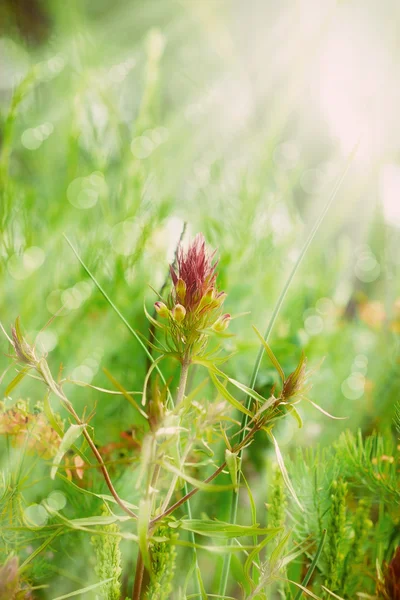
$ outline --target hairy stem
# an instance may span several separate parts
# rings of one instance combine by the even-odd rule
[[[186,388],[187,381],[190,362],[189,360],[185,358],[182,363],[181,372],[178,389],[178,392],[176,401],[176,405],[179,405],[182,401],[183,400]]]
[[[132,600],[141,600],[143,591],[144,569],[142,556],[139,550]],[[187,383],[190,361],[186,356],[182,362],[181,370],[176,401],[176,405],[180,404],[184,397]],[[198,579],[197,558],[197,552],[195,546],[195,540],[194,533],[190,531],[189,538],[193,545],[193,553],[196,565],[195,573],[196,571],[195,585],[196,593],[201,594],[200,584]],[[149,522],[149,529],[153,529],[154,525],[161,519],[156,518]],[[189,519],[193,518],[189,501],[187,507]],[[185,497],[188,496],[187,483],[185,483]],[[154,480],[152,485],[155,485]],[[190,496],[186,499],[189,500]]]

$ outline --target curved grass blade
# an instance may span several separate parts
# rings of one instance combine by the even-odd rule
[[[98,583],[80,589],[72,592],[65,595],[59,596],[58,597],[53,599],[54,600],[66,600],[66,599],[84,594],[100,587],[110,582],[115,578],[111,577]]]
[[[343,171],[339,177],[323,210],[311,230],[304,244],[299,256],[290,273],[285,283],[277,301],[263,337],[266,342],[268,342],[269,337],[290,286],[318,230],[335,199],[345,177],[356,154],[358,148],[359,142],[357,142],[350,153],[345,163]],[[219,593],[222,597],[225,595],[227,585],[230,566],[230,555],[226,554],[220,580]],[[257,355],[249,387],[254,389],[264,352],[264,346],[261,345]],[[230,520],[233,524],[236,522],[238,506],[238,494],[232,494]],[[240,435],[244,436],[247,423],[247,415],[243,415],[241,429],[243,433]],[[250,395],[247,399],[246,407],[249,408],[250,404]]]
[[[151,362],[154,363],[154,359],[147,347],[138,334],[132,327],[125,318],[116,306],[92,273],[86,265],[69,239],[64,233],[63,236],[71,248],[76,257],[88,275],[92,280],[100,292],[123,323],[139,343],[142,348],[145,352]],[[158,372],[164,385],[166,385],[166,382],[161,370],[157,367]]]

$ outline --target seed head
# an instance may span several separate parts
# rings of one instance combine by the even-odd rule
[[[306,390],[306,383],[307,377],[306,366],[307,360],[303,354],[300,359],[299,363],[295,370],[285,379],[283,386],[282,392],[282,396],[286,401],[295,396],[303,394]]]
[[[15,326],[11,328],[12,338],[12,343],[18,359],[20,362],[33,367],[37,365],[38,360],[35,354],[34,349],[29,344],[23,336],[21,330],[19,321],[19,317],[16,321]]]

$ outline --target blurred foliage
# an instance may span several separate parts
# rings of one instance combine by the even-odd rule
[[[7,330],[20,314],[31,342],[48,355],[53,373],[108,389],[141,390],[148,365],[145,354],[85,272],[64,239],[65,233],[128,322],[143,336],[149,336],[142,302],[151,307],[165,279],[185,222],[188,236],[202,231],[211,247],[219,248],[219,287],[227,292],[226,309],[233,315],[247,313],[230,323],[235,336],[222,342],[227,353],[235,353],[225,369],[231,377],[248,384],[259,344],[251,324],[263,330],[307,236],[343,170],[352,143],[352,115],[364,115],[367,131],[338,195],[292,283],[269,340],[286,374],[294,371],[303,350],[312,368],[323,362],[311,379],[310,399],[335,416],[346,416],[347,420],[331,420],[304,401],[298,409],[305,426],[299,430],[295,419],[284,419],[274,431],[305,514],[287,497],[286,521],[293,534],[278,550],[276,563],[293,581],[302,582],[326,527],[328,534],[309,585],[318,596],[333,583],[341,596],[353,599],[356,592],[375,594],[376,562],[389,564],[398,543],[398,463],[400,327],[400,229],[389,218],[382,186],[382,167],[399,162],[397,103],[399,97],[393,65],[399,57],[395,25],[400,17],[398,3],[390,2],[383,8],[372,1],[255,3],[251,10],[241,1],[213,3],[171,0],[72,2],[5,0],[0,7],[0,320]],[[106,490],[80,444],[65,456],[65,469],[53,483],[49,478],[54,432],[45,431],[44,390],[33,378],[24,378],[1,405],[0,564],[18,553],[24,584],[26,572],[35,586],[51,586],[33,592],[37,598],[54,598],[101,581],[89,535],[49,518],[41,503],[47,501],[68,520],[99,514]],[[142,420],[123,396],[100,395],[94,388],[65,385],[77,413],[97,411],[90,424],[122,497],[130,497],[133,464],[137,464]],[[242,462],[262,527],[268,518],[265,504],[276,504],[282,490],[274,473],[274,449],[260,435],[246,452]],[[196,515],[228,521],[230,491],[197,495],[192,505]],[[207,589],[215,593],[223,559],[200,551],[199,560]],[[280,376],[264,357],[256,390],[267,398]],[[241,560],[233,553],[231,573],[249,596],[252,591]],[[128,538],[121,541],[123,572],[133,572],[135,561]],[[250,498],[242,485],[238,522],[250,524]],[[190,568],[184,549],[178,548],[177,582],[185,590],[184,570]],[[0,374],[10,366],[6,337],[1,339]],[[174,363],[162,365],[165,377],[176,390],[177,376]],[[52,399],[57,422],[68,426],[68,414]],[[204,373],[198,367],[189,380],[190,389],[201,383]],[[291,558],[293,540],[302,556],[279,563],[285,552]],[[271,593],[287,593],[287,583],[272,582]],[[14,365],[1,380],[3,394],[14,375]],[[21,418],[29,422],[30,435],[20,437]],[[131,581],[122,579],[122,594],[129,594]],[[360,584],[349,564],[360,564]],[[352,51],[343,59],[342,49],[350,39]],[[240,587],[231,585],[229,593],[238,598]],[[254,588],[264,580],[252,572]],[[166,559],[159,555],[161,580]],[[329,63],[332,47],[339,64]],[[95,598],[101,587],[84,595]],[[347,78],[346,59],[353,71]]]

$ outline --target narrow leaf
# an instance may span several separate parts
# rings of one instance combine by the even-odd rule
[[[282,474],[282,476],[287,487],[293,498],[303,513],[304,509],[300,502],[292,485],[289,478],[280,449],[277,441],[271,431],[268,431],[268,434],[272,441],[274,445],[276,455],[278,464]]]
[[[189,483],[195,487],[201,490],[209,492],[216,492],[230,490],[232,489],[232,485],[218,485],[209,483],[199,480],[187,475],[182,471],[173,465],[165,461],[162,463],[162,467],[176,475]]]
[[[318,560],[320,556],[325,542],[327,531],[328,530],[324,529],[322,535],[316,554],[301,584],[305,589],[312,576],[317,564]],[[300,589],[293,600],[301,600],[302,590]]]
[[[232,406],[241,412],[247,414],[251,418],[253,417],[252,413],[243,406],[239,401],[235,399],[218,379],[212,371],[210,371],[210,376],[214,385],[223,398],[229,402]]]
[[[65,595],[59,596],[53,599],[54,600],[63,600],[86,593],[102,586],[109,582],[113,581],[114,577],[112,577],[97,583],[89,586],[69,593]]]
[[[67,431],[64,436],[62,440],[56,455],[53,461],[53,465],[51,471],[51,479],[54,479],[57,472],[59,466],[63,457],[68,451],[78,438],[85,426],[86,425],[82,425],[72,424]]]
[[[282,382],[283,384],[285,380],[285,376],[282,368],[278,360],[267,342],[257,328],[253,325],[253,328],[259,339],[270,359],[275,368],[278,372],[281,378]]]
[[[276,528],[261,528],[257,525],[255,526],[235,525],[225,522],[214,520],[192,519],[186,519],[176,522],[170,522],[168,526],[175,528],[179,527],[184,530],[191,531],[200,535],[222,539],[235,538],[235,537],[259,535],[274,535],[282,529]]]
[[[24,378],[27,374],[29,370],[29,368],[25,368],[19,372],[18,373],[8,385],[4,393],[4,396],[8,396],[10,395],[12,391]]]
[[[287,407],[288,411],[290,412],[297,422],[299,428],[302,428],[303,424],[302,418],[301,417],[299,413],[293,404],[288,404]]]
[[[332,415],[323,409],[317,404],[308,398],[304,398],[318,410],[325,415],[332,419],[337,420],[345,420],[349,418],[347,417],[337,417]]]

